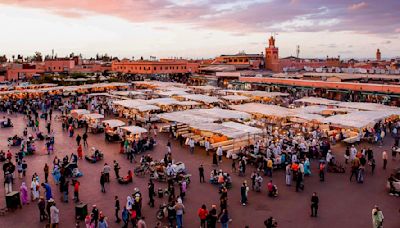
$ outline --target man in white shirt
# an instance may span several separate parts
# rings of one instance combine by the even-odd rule
[[[190,153],[193,154],[194,152],[195,147],[195,143],[193,139],[191,138],[190,138],[188,143],[190,148]]]
[[[222,160],[223,151],[221,146],[220,145],[217,149],[216,154],[217,152],[218,159],[221,164]]]

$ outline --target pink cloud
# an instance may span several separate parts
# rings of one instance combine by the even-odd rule
[[[363,2],[361,2],[353,4],[348,7],[349,10],[357,10],[362,9],[366,7],[367,7],[367,3]]]
[[[0,4],[10,5],[20,7],[43,9],[58,15],[69,18],[78,18],[96,14],[122,18],[129,21],[138,23],[145,22],[157,22],[161,26],[165,23],[184,23],[194,28],[199,29],[205,28],[226,31],[234,33],[256,32],[291,31],[311,32],[324,30],[335,31],[353,31],[365,33],[388,34],[400,28],[400,15],[397,11],[400,7],[400,0],[387,0],[382,4],[375,0],[367,0],[349,5],[348,0],[272,0],[268,1],[252,0],[222,0],[186,1],[184,5],[176,0],[0,0]]]

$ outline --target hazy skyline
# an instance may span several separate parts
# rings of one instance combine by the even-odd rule
[[[344,58],[374,58],[376,49],[381,49],[383,58],[400,56],[400,13],[400,1],[396,0],[369,1],[323,0],[195,0],[22,0],[0,0],[0,23],[1,29],[0,54],[5,54],[9,57],[14,54],[32,55],[36,51],[40,51],[43,55],[50,54],[52,49],[60,56],[65,56],[72,52],[76,54],[82,53],[84,57],[94,56],[98,53],[127,58],[155,56],[159,58],[172,57],[195,58],[207,58],[225,54],[233,54],[243,51],[247,53],[262,53],[267,43],[267,39],[273,32],[277,33],[277,45],[280,49],[280,57],[295,55],[296,45],[300,45],[300,57],[311,57],[340,56]]]

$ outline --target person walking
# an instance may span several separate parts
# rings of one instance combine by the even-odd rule
[[[383,168],[385,171],[387,166],[387,162],[388,156],[386,150],[384,150],[382,154],[383,164]]]
[[[47,163],[45,163],[44,170],[45,179],[45,183],[48,183],[49,169],[49,165],[48,167]]]
[[[222,228],[228,228],[228,224],[230,220],[227,209],[223,209],[222,213],[219,218],[220,222],[221,222]]]
[[[216,153],[217,153],[218,158],[218,162],[221,163],[222,163],[222,161],[223,151],[222,146],[219,146],[217,149]]]
[[[200,183],[204,183],[205,182],[204,173],[204,168],[202,164],[201,164],[199,168]]]
[[[92,218],[91,223],[94,222],[95,226],[95,228],[99,227],[98,226],[99,215],[99,211],[96,205],[93,205],[92,208],[92,216],[93,214]]]
[[[216,205],[212,205],[212,209],[209,212],[207,220],[207,228],[215,228],[216,226],[217,221],[218,219]]]
[[[81,141],[81,137],[79,133],[76,137],[77,146],[79,146]]]
[[[101,172],[100,181],[101,188],[101,192],[105,193],[106,192],[105,189],[105,185],[104,187],[105,183],[105,176],[103,172]]]
[[[84,132],[83,137],[82,135],[83,143],[84,147],[88,147],[88,145],[87,141],[88,137],[87,132]]]
[[[318,211],[319,198],[318,197],[316,192],[313,192],[311,199],[311,217],[317,217]]]
[[[374,158],[373,158],[369,161],[371,166],[371,171],[372,175],[374,175],[374,171],[376,166],[376,162]]]
[[[80,145],[78,145],[77,151],[78,157],[79,159],[83,159],[83,153],[82,146]]]
[[[190,138],[188,143],[190,148],[190,153],[193,154],[194,153],[195,145],[195,141],[191,138]]]
[[[285,175],[286,184],[287,186],[291,186],[291,178],[292,180],[291,173],[291,164],[289,163],[286,167],[286,177]]]
[[[178,198],[174,207],[174,208],[176,212],[176,216],[177,228],[182,228],[183,226],[183,220],[184,208],[185,208],[183,204],[181,199],[179,198]]]
[[[46,206],[45,202],[44,197],[41,196],[38,203],[39,213],[40,222],[41,222],[47,219],[47,215],[45,211],[46,207]]]
[[[20,187],[20,191],[21,201],[23,205],[25,205],[29,204],[28,193],[28,189],[25,183],[26,182],[22,182],[21,186]]]
[[[200,227],[202,228],[206,228],[206,221],[208,214],[208,210],[206,209],[206,205],[203,204],[199,210],[198,209],[198,214],[200,221]]]
[[[120,177],[119,172],[120,168],[119,164],[115,159],[114,162],[114,171],[117,179],[121,178]]]
[[[53,199],[49,200],[49,203],[52,203],[52,206],[50,208],[50,228],[57,228],[59,223],[59,210],[56,206],[56,204],[55,204]]]
[[[79,198],[79,192],[80,182],[76,180],[74,184],[74,198],[75,202],[79,202],[80,201]]]
[[[373,228],[383,228],[383,224],[384,218],[382,211],[380,210],[378,206],[374,205],[376,206],[372,209],[372,218]]]
[[[212,164],[215,166],[218,166],[217,155],[216,150],[213,154],[212,160]]]
[[[154,207],[154,203],[155,189],[154,184],[152,179],[151,178],[148,184],[148,188],[149,202],[150,207],[152,208]]]
[[[110,174],[111,168],[106,162],[103,167],[103,171],[102,171],[104,175],[105,181],[105,182],[109,183],[110,181]]]
[[[247,183],[248,182],[244,181],[241,187],[241,202],[243,206],[245,206],[248,200],[247,198],[248,194],[247,196],[249,189],[248,185],[247,187]]]
[[[325,162],[323,161],[321,161],[319,165],[319,171],[320,181],[323,182],[324,182],[325,178]],[[301,175],[300,173],[299,177]]]
[[[127,228],[128,227],[129,217],[129,212],[125,206],[124,206],[121,217],[122,217],[122,220],[124,224],[123,223],[123,228]]]
[[[118,197],[116,194],[115,199],[115,213],[116,221],[114,222],[118,223],[122,220],[119,218],[120,205],[120,202]]]

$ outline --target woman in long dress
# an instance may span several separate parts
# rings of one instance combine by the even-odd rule
[[[131,210],[133,205],[133,201],[131,196],[127,196],[127,200],[126,207],[127,210]]]
[[[53,171],[53,177],[56,184],[57,185],[58,185],[60,177],[61,176],[60,171],[58,165],[55,165]]]
[[[25,183],[26,182],[22,182],[22,184],[20,188],[20,192],[22,204],[24,205],[28,204],[28,189]]]
[[[288,164],[286,167],[286,185],[290,186],[291,184],[291,164]]]
[[[304,167],[304,175],[308,176],[311,175],[310,162],[308,158],[305,158]]]
[[[32,178],[31,187],[32,197],[32,201],[34,201],[40,197],[40,193],[39,188],[40,190],[40,184],[38,180],[34,175]]]

